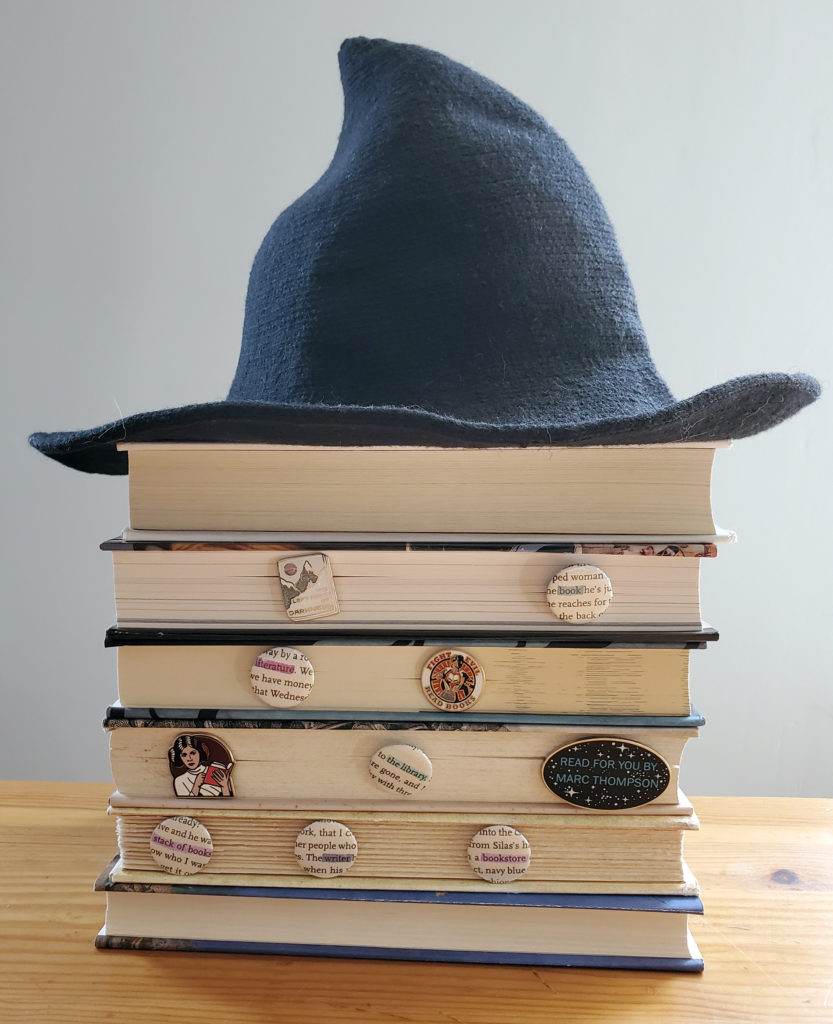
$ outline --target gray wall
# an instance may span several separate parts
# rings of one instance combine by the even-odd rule
[[[566,137],[595,180],[619,233],[657,365],[680,397],[736,375],[763,370],[805,370],[830,381],[833,62],[829,59],[833,9],[827,1],[550,2],[304,2],[24,2],[3,4],[0,31],[3,163],[2,298],[4,482],[4,721],[0,776],[89,780],[110,777],[100,717],[115,693],[115,658],[100,645],[113,614],[109,561],[96,545],[126,525],[126,482],[72,473],[29,451],[24,439],[31,430],[93,426],[127,413],[223,397],[234,370],[248,269],[261,237],[275,215],[318,177],[333,152],[342,112],[335,51],[345,35],[378,35],[437,48],[489,75],[531,103]],[[830,791],[831,676],[829,651],[831,406],[829,397],[787,424],[720,455],[714,484],[718,521],[738,531],[740,543],[704,566],[704,614],[723,631],[722,642],[695,658],[692,689],[710,724],[688,752],[682,778],[689,793],[825,795]]]

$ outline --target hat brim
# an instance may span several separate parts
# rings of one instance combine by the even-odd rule
[[[821,389],[817,380],[804,374],[771,373],[736,378],[644,415],[567,424],[536,422],[505,424],[464,421],[415,407],[295,405],[222,401],[137,414],[100,427],[72,432],[38,432],[28,438],[33,448],[69,467],[85,472],[118,475],[127,473],[127,454],[116,449],[122,442],[208,442],[356,446],[381,445],[417,445],[447,447],[497,447],[617,445],[727,440],[754,435],[785,420],[819,397]]]

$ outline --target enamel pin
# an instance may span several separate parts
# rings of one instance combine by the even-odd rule
[[[235,761],[228,748],[212,734],[195,734],[178,735],[168,752],[175,796],[185,798],[209,798],[233,796],[231,776]]]

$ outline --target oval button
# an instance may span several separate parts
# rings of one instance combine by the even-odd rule
[[[295,856],[301,868],[309,874],[318,877],[330,877],[343,874],[351,868],[357,855],[358,845],[353,833],[344,825],[334,820],[317,820],[306,826],[297,836],[295,844]]]
[[[598,567],[587,564],[576,564],[565,568],[558,572],[549,583],[546,594],[548,604],[553,615],[561,621],[579,624],[597,619],[605,613],[613,597],[613,590],[608,576]]]
[[[547,757],[542,766],[543,781],[552,792],[570,804],[587,809],[618,811],[646,804],[656,800],[668,787],[670,780],[670,767],[658,753],[642,745],[628,740],[609,738],[592,738],[573,742],[558,749]]]
[[[423,692],[428,701],[435,707],[444,711],[464,711],[470,709],[478,700],[482,693],[485,681],[483,670],[473,657],[463,651],[452,649],[447,649],[436,652],[423,667],[421,678]]]
[[[433,769],[430,759],[423,751],[412,745],[398,744],[384,747],[377,751],[370,760],[369,767],[371,778],[382,788],[389,792],[391,796],[408,797],[424,790],[431,780]]]
[[[250,677],[253,692],[263,702],[274,707],[285,707],[299,704],[306,700],[314,686],[314,668],[308,657],[302,652],[293,648],[279,646],[265,651],[256,658],[251,668]]]
[[[473,836],[468,846],[468,859],[472,870],[489,882],[500,883],[513,881],[524,875],[530,865],[531,857],[530,844],[522,833],[508,826],[500,825],[492,825],[482,829]]]
[[[156,864],[166,872],[177,875],[191,875],[199,872],[207,865],[213,853],[213,843],[208,829],[194,818],[183,816],[166,818],[156,826],[151,834],[150,845],[151,854]]]

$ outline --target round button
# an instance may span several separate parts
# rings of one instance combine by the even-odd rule
[[[357,855],[358,845],[353,833],[344,825],[334,820],[318,820],[309,824],[298,834],[295,844],[295,855],[301,868],[309,874],[318,877],[330,877],[343,874],[351,868]]]
[[[155,863],[166,872],[177,875],[191,875],[199,872],[207,865],[213,853],[213,843],[208,829],[194,818],[181,816],[168,818],[159,823],[153,831],[150,840],[150,849]]]
[[[522,833],[508,826],[500,825],[493,825],[484,828],[474,835],[470,841],[468,849],[468,859],[472,870],[487,881],[494,883],[503,883],[513,881],[523,876],[529,867],[531,859],[530,844]]]
[[[377,751],[370,760],[369,767],[371,778],[382,788],[389,792],[391,796],[408,797],[420,792],[426,788],[431,779],[433,770],[431,761],[423,751],[413,745],[399,744],[384,747]]]
[[[252,666],[250,675],[252,690],[261,701],[273,707],[285,707],[299,704],[306,700],[314,684],[314,671],[312,663],[304,653],[293,648],[279,646],[268,650],[258,656]]]
[[[605,613],[613,597],[613,590],[608,576],[600,569],[595,566],[586,564],[578,564],[567,567],[556,574],[551,580],[546,593],[547,601],[554,616],[561,621],[578,624],[595,620]]]
[[[435,653],[423,667],[421,679],[423,692],[428,701],[436,708],[446,711],[466,711],[476,703],[482,694],[485,678],[483,670],[473,657],[461,650],[446,649]]]

